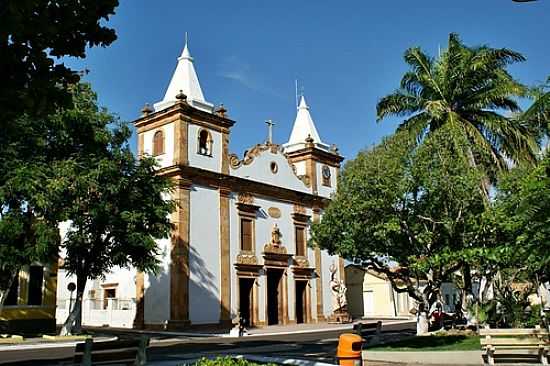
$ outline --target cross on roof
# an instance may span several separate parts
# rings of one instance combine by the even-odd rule
[[[273,126],[276,124],[270,119],[268,120],[265,121],[265,122],[268,126],[268,135],[267,142],[268,144],[272,144],[273,142]]]

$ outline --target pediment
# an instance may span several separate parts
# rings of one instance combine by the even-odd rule
[[[231,171],[231,175],[280,187],[294,190],[302,192],[310,193],[311,189],[306,182],[297,176],[292,165],[284,154],[280,145],[272,144],[259,144],[246,151],[242,160],[235,153],[229,156]]]

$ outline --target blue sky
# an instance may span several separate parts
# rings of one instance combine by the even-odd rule
[[[382,136],[392,133],[399,121],[395,119],[376,124],[375,109],[377,100],[395,89],[406,67],[402,59],[403,52],[410,46],[419,46],[433,55],[437,55],[438,45],[445,47],[449,32],[457,32],[468,45],[488,44],[494,47],[507,47],[523,53],[529,61],[512,67],[511,71],[517,79],[530,84],[543,82],[550,73],[550,0],[540,0],[534,3],[517,4],[509,0],[431,0],[273,1],[168,1],[123,0],[109,23],[116,30],[119,39],[109,47],[91,49],[85,60],[68,60],[72,67],[91,70],[87,78],[98,93],[101,104],[127,121],[135,120],[145,102],[153,103],[162,99],[184,43],[184,32],[189,32],[189,45],[206,99],[216,104],[224,103],[231,118],[237,121],[231,132],[230,150],[241,155],[246,148],[265,140],[266,134],[265,119],[275,120],[274,141],[281,144],[288,139],[295,115],[294,82],[296,78],[302,86],[321,137],[326,143],[336,143],[345,157],[353,158],[359,150],[380,140]]]

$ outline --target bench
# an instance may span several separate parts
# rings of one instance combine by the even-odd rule
[[[548,365],[548,355],[550,346],[549,337],[549,332],[539,327],[531,329],[490,329],[488,327],[480,330],[480,341],[482,349],[485,351],[486,362],[490,365],[495,365],[495,358],[508,360],[516,363],[530,359],[535,359],[543,365]],[[513,351],[507,353],[502,351]]]
[[[73,360],[73,364],[85,366],[98,365],[129,365],[142,366],[146,364],[146,349],[149,344],[149,337],[142,337],[138,339],[130,339],[101,342],[93,342],[92,338],[86,339],[84,343],[77,343]]]

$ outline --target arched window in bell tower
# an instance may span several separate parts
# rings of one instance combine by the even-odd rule
[[[153,137],[153,156],[156,156],[164,154],[164,135],[162,130],[158,130],[160,131],[156,131]]]
[[[213,141],[210,132],[204,129],[199,130],[198,139],[198,154],[199,154],[207,156],[212,156],[212,147]]]

